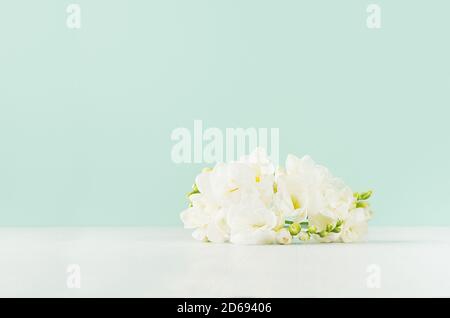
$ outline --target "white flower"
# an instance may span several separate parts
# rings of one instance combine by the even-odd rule
[[[274,165],[268,156],[265,150],[261,148],[256,148],[250,155],[246,156],[242,156],[239,161],[240,163],[244,163],[251,166],[255,170],[257,178],[260,177],[271,176],[273,177],[275,170]]]
[[[357,208],[350,211],[350,215],[345,221],[343,225],[340,237],[342,241],[346,243],[351,242],[361,241],[367,233],[368,227],[368,221],[370,218],[370,211],[366,208]]]
[[[258,189],[256,185],[256,175],[254,170],[249,166],[242,163],[233,162],[231,163],[218,163],[212,170],[203,172],[196,177],[196,184],[199,190],[207,199],[207,200],[220,207],[225,207],[241,201],[241,197],[244,195],[254,194],[258,193]]]
[[[274,196],[274,206],[276,210],[281,212],[284,218],[284,219],[299,223],[306,220],[307,214],[306,206],[302,204],[304,198],[301,191],[298,192],[291,188],[291,183],[288,176],[279,174],[277,177],[276,186],[277,191]]]
[[[194,229],[193,236],[196,240],[215,242],[230,242],[238,244],[269,244],[273,243],[288,244],[292,243],[292,236],[285,227],[286,221],[298,223],[305,222],[310,223],[307,232],[300,232],[297,236],[302,240],[313,238],[320,242],[351,242],[361,240],[367,230],[367,223],[371,216],[371,211],[367,202],[371,192],[354,196],[352,190],[339,179],[334,177],[326,168],[317,164],[308,156],[301,158],[289,155],[286,161],[286,169],[280,168],[276,170],[264,150],[256,149],[251,155],[242,157],[238,162],[219,163],[212,169],[205,170],[196,177],[194,190],[190,197],[191,206],[180,214],[185,228]],[[291,230],[295,234],[299,232]]]
[[[193,233],[193,237],[198,240],[215,242],[219,243],[228,241],[229,236],[229,232],[225,216],[223,209],[220,209],[215,206],[208,203],[204,196],[200,193],[191,195],[190,198],[192,206],[182,212],[180,216],[185,228],[192,229],[196,229]]]
[[[346,219],[354,201],[352,190],[349,188],[338,179],[332,176],[330,172],[326,168],[316,164],[308,155],[300,159],[292,155],[289,155],[286,162],[286,176],[281,175],[279,178],[281,184],[285,183],[287,191],[290,195],[293,202],[298,202],[297,206],[306,210],[307,216],[310,224],[316,227],[319,232],[326,229],[327,225],[336,223],[340,219]]]
[[[256,188],[257,188],[262,200],[268,205],[272,203],[273,199],[274,191],[273,187],[274,181],[274,175],[275,169],[274,165],[268,156],[265,150],[261,148],[256,148],[250,155],[241,157],[238,163],[242,163],[248,166],[254,171],[255,175]]]
[[[283,228],[276,232],[276,239],[278,244],[285,244],[283,245],[291,244],[292,242],[292,236],[286,228]]]
[[[265,206],[265,204],[258,197],[246,197],[239,203],[229,207],[226,212],[227,216],[227,222],[230,229],[230,240],[232,243],[243,244],[270,244],[274,242],[275,238],[275,231],[274,231],[278,224],[278,219],[276,213]]]
[[[230,236],[230,230],[228,214],[232,214],[234,229],[234,241],[244,243],[252,243],[267,242],[273,240],[273,233],[267,230],[265,226],[260,226],[257,231],[245,231],[239,228],[239,223],[242,218],[235,214],[246,205],[250,210],[256,207],[269,211],[273,198],[273,166],[263,151],[258,150],[251,155],[238,162],[224,163],[218,163],[213,169],[205,170],[196,177],[196,185],[199,193],[189,196],[193,206],[182,212],[181,218],[186,228],[195,228],[193,235],[197,240],[217,242],[223,242],[228,240]],[[269,214],[261,213],[263,217],[269,215],[277,220],[278,224],[284,222],[271,210]],[[243,213],[244,218],[250,216]],[[250,197],[251,201],[246,202]]]

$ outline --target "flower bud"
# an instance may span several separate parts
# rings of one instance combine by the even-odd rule
[[[308,233],[312,234],[314,234],[318,231],[317,230],[315,226],[309,226],[308,231],[307,229]]]
[[[358,199],[361,200],[368,200],[371,196],[373,192],[371,191],[373,190],[369,190],[369,191],[359,194]]]
[[[196,184],[194,183],[192,187],[191,193],[190,191],[187,195],[188,197],[194,194],[200,193],[200,192]]]
[[[291,235],[294,236],[298,234],[301,230],[301,228],[300,224],[296,223],[293,223],[289,225],[288,229]]]
[[[318,233],[318,235],[322,238],[326,237],[328,234],[328,232],[324,230]]]
[[[306,241],[310,239],[310,234],[307,232],[300,232],[298,237],[300,237],[298,238],[302,241]]]
[[[341,227],[337,226],[331,231],[334,233],[340,233],[341,229]]]
[[[286,245],[291,243],[292,241],[292,237],[288,230],[285,228],[283,228],[276,233],[276,239],[278,244],[281,244]]]
[[[366,208],[370,205],[367,202],[363,201],[358,201],[356,204],[356,208]]]
[[[334,226],[332,224],[328,224],[326,227],[326,230],[327,232],[331,232],[333,230]]]

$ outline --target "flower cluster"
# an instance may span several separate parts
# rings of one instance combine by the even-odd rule
[[[295,237],[304,242],[312,239],[322,242],[351,242],[361,240],[367,231],[368,223],[372,213],[368,201],[373,192],[355,193],[339,179],[332,176],[328,169],[315,163],[309,156],[299,158],[293,155],[288,155],[285,167],[276,169],[263,149],[256,149],[253,153],[234,162],[216,164],[214,168],[206,168],[197,176],[192,190],[188,195],[190,203],[188,208],[180,214],[185,228],[194,229],[193,236],[196,240],[220,243],[225,242],[240,244],[290,244]]]

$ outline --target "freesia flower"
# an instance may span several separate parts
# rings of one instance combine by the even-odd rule
[[[367,233],[368,229],[368,221],[370,218],[370,212],[363,208],[356,208],[351,211],[349,217],[344,223],[341,235],[340,237],[342,241],[346,243],[350,242],[354,242],[362,240]]]
[[[275,229],[278,224],[278,219],[274,211],[270,209],[257,197],[247,197],[238,204],[228,207],[226,212],[227,216],[227,222],[230,229],[230,240],[232,243],[243,244],[272,244],[275,240]]]
[[[234,162],[216,164],[213,168],[202,171],[195,179],[194,190],[189,194],[190,206],[180,214],[185,228],[194,229],[193,236],[197,240],[219,243],[228,241],[238,244],[290,244],[294,236],[301,241],[313,239],[320,242],[351,242],[361,240],[367,231],[368,223],[372,213],[368,201],[373,192],[355,193],[339,179],[333,176],[328,169],[315,163],[308,155],[301,158],[288,154],[285,169],[281,167],[275,168],[263,149],[257,149],[252,153]]]
[[[184,223],[184,227],[188,229],[196,229],[193,233],[194,238],[201,241],[209,241],[218,243],[225,242],[229,239],[228,228],[225,219],[225,215],[222,208],[221,210],[216,206],[209,204],[209,203],[202,194],[194,194],[190,196],[192,206],[185,210],[181,214],[181,219]]]
[[[289,154],[286,163],[286,176],[280,177],[285,180],[287,191],[290,195],[293,202],[298,202],[296,205],[305,210],[308,218],[309,223],[317,228],[319,232],[325,230],[328,225],[336,223],[340,219],[345,219],[354,201],[353,191],[338,179],[332,176],[330,172],[325,167],[318,165],[307,155],[301,159]]]

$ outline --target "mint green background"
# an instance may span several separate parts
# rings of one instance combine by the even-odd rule
[[[206,127],[280,127],[281,159],[289,152],[299,155],[308,154],[329,168],[355,189],[375,188],[373,202],[376,214],[373,225],[449,225],[450,152],[449,147],[450,84],[449,1],[374,1],[382,6],[382,30],[366,29],[366,7],[371,1],[228,0],[128,1],[78,1],[82,9],[82,30],[66,29],[66,1],[2,1],[0,14],[0,225],[180,225],[178,214],[185,205],[184,197],[201,165],[175,164],[170,160],[170,132],[177,127],[192,128],[194,119],[202,119]]]

